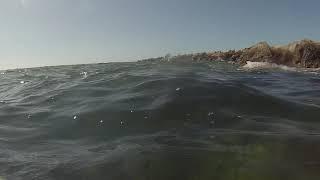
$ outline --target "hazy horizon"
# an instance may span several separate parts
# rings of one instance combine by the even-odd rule
[[[168,53],[179,54],[216,50],[237,49],[247,47],[260,41],[266,41],[271,44],[285,44],[289,42],[307,38],[314,40],[320,40],[320,25],[316,23],[320,13],[317,9],[320,3],[314,0],[294,2],[286,0],[280,2],[273,0],[265,2],[261,0],[223,1],[201,0],[197,1],[167,0],[158,1],[152,0],[138,0],[134,1],[126,0],[79,0],[75,1],[55,0],[0,0],[0,18],[2,25],[0,32],[0,69],[45,66],[71,64],[101,63],[119,61],[132,61],[161,56]]]

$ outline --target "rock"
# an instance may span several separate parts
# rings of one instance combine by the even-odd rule
[[[240,64],[246,64],[247,61],[258,62],[267,62],[286,65],[295,67],[316,68],[320,68],[320,42],[309,40],[304,40],[298,41],[291,43],[287,45],[279,46],[271,46],[266,42],[261,42],[251,47],[243,49],[238,51],[232,50],[225,52],[218,51],[214,52],[196,54],[192,56],[192,60],[222,60],[220,59],[231,61]]]
[[[272,58],[272,53],[271,48],[268,44],[267,42],[261,42],[249,48],[242,50],[242,52],[239,58],[239,60],[241,64],[245,64],[248,61],[252,61],[257,62],[255,61],[264,62],[270,62]]]

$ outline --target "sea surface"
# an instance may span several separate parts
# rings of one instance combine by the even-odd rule
[[[186,58],[174,59],[116,63],[46,67],[0,71],[0,180],[36,179],[99,180],[103,179],[112,180],[320,180],[320,75],[317,70],[292,69],[279,66],[261,66],[243,67],[224,62],[196,62]]]

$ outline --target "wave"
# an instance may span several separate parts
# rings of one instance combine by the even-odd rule
[[[49,67],[4,71],[0,76],[0,147],[0,176],[9,179],[82,179],[86,177],[93,179],[185,179],[196,177],[202,179],[211,179],[217,175],[227,178],[231,171],[236,171],[241,174],[243,167],[250,167],[252,173],[261,173],[261,169],[254,169],[256,163],[268,170],[265,177],[275,177],[279,163],[276,159],[280,159],[283,167],[288,167],[291,173],[297,165],[305,163],[301,155],[318,153],[313,151],[312,145],[319,144],[320,125],[318,121],[320,114],[320,100],[318,96],[320,78],[317,74],[303,73],[273,64],[249,63],[246,68],[252,69],[268,67],[273,71],[238,71],[239,66],[221,62],[199,62],[174,60],[168,61],[152,61]],[[306,167],[306,171],[293,171],[292,178],[302,173],[308,173],[310,169]],[[270,166],[263,166],[268,158]],[[282,154],[293,155],[288,158]],[[192,164],[204,164],[196,167]],[[279,157],[274,159],[270,155]],[[309,165],[315,163],[307,161]]]
[[[245,65],[244,64],[243,68],[248,69],[279,69],[287,71],[297,71],[297,68],[287,66],[283,65],[279,65],[274,63],[264,62],[255,62],[247,61]]]
[[[297,72],[301,72],[310,73],[318,75],[320,72],[320,68],[301,68],[291,67],[283,65],[275,64],[276,63],[262,62],[255,62],[247,61],[245,65],[244,65],[241,67],[245,70],[257,70],[270,69],[288,71]]]

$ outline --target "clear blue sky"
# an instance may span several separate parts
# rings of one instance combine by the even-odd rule
[[[48,65],[88,63],[116,61],[127,61],[159,56],[169,53],[176,54],[211,50],[236,49],[248,46],[259,41],[265,40],[272,44],[280,44],[305,38],[320,40],[320,1],[316,0],[199,0],[55,0],[0,0],[0,68],[9,67],[24,67]]]

